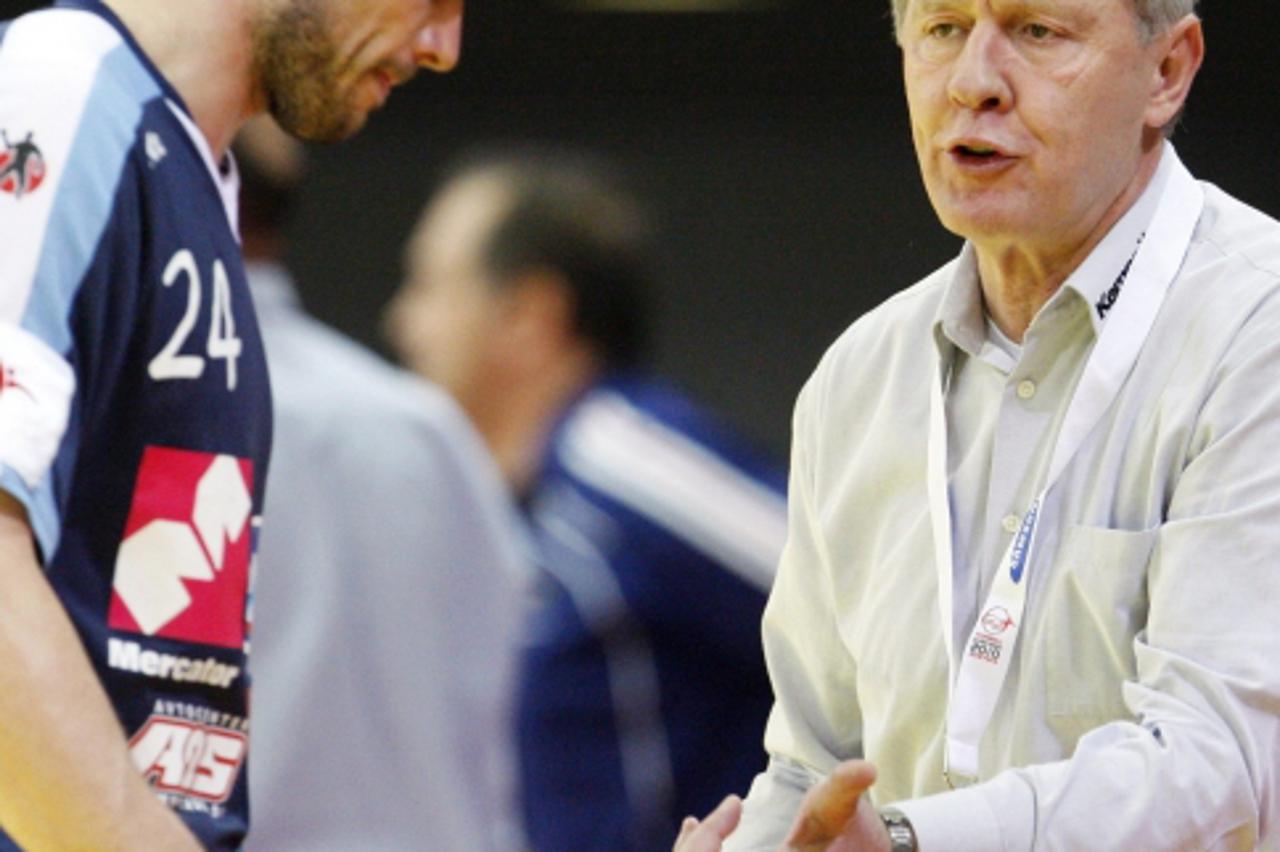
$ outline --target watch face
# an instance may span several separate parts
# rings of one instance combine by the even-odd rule
[[[916,852],[917,848],[914,839],[914,834],[910,828],[903,826],[894,826],[889,831],[892,852]]]

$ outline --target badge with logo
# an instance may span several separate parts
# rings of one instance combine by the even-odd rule
[[[969,656],[980,661],[998,665],[1003,654],[1004,640],[1000,637],[1016,623],[1005,606],[993,605],[986,610],[979,620],[982,630],[974,632],[968,652]]]
[[[245,609],[252,552],[251,522],[253,470],[251,461],[230,456],[160,447],[146,447],[139,471],[123,540],[117,555],[108,619],[111,629],[235,649],[242,648],[246,637]]]
[[[154,715],[128,742],[135,767],[156,790],[215,803],[225,802],[233,791],[247,752],[247,736],[241,732],[177,717]]]
[[[33,134],[28,132],[25,138],[16,142],[11,141],[6,131],[0,129],[0,142],[4,145],[0,152],[0,192],[14,195],[17,200],[39,188],[46,176],[46,163],[40,150],[32,140]]]

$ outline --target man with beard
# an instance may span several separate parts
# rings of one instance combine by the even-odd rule
[[[418,66],[446,72],[457,61],[463,0],[272,0],[161,2],[157,0],[71,0],[0,25],[0,128],[11,138],[29,138],[44,169],[42,182],[26,181],[23,194],[0,192],[0,358],[6,378],[0,398],[0,848],[237,848],[247,831],[248,596],[271,434],[268,381],[236,236],[237,169],[226,151],[238,127],[253,114],[269,110],[295,136],[333,141],[352,134]]]

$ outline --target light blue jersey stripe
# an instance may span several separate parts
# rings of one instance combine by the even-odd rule
[[[32,491],[17,472],[7,466],[0,464],[0,490],[4,490],[18,498],[26,507],[29,514],[29,522],[41,551],[42,564],[47,564],[58,544],[61,532],[61,517],[55,502],[52,488],[48,487],[49,477],[45,479],[40,488]]]
[[[22,326],[48,343],[56,352],[70,353],[72,342],[68,319],[73,302],[85,278],[111,215],[123,167],[134,141],[145,103],[161,95],[159,88],[126,45],[122,45],[104,56],[70,149],[66,169],[50,217]]]
[[[72,339],[69,319],[74,301],[86,277],[112,213],[124,164],[133,144],[145,104],[161,92],[125,44],[107,54],[101,62],[71,146],[65,172],[51,212],[22,326],[65,355],[71,353]],[[62,520],[53,485],[56,463],[33,491],[11,469],[0,469],[0,486],[25,498],[33,531],[46,561],[51,558],[60,541]],[[72,423],[63,442],[76,441]]]

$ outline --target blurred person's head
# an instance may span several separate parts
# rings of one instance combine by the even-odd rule
[[[393,88],[412,78],[420,67],[442,72],[453,69],[460,55],[463,0],[259,0],[250,16],[253,85],[261,108],[272,114],[285,130],[302,139],[331,142],[352,135],[364,125],[371,111],[382,106]]]
[[[389,313],[391,342],[409,367],[452,392],[491,444],[501,444],[509,431],[545,433],[563,406],[603,372],[635,366],[644,352],[651,267],[647,226],[636,204],[601,165],[567,155],[530,154],[488,158],[458,170],[428,205],[409,242],[406,257],[406,280]]]

